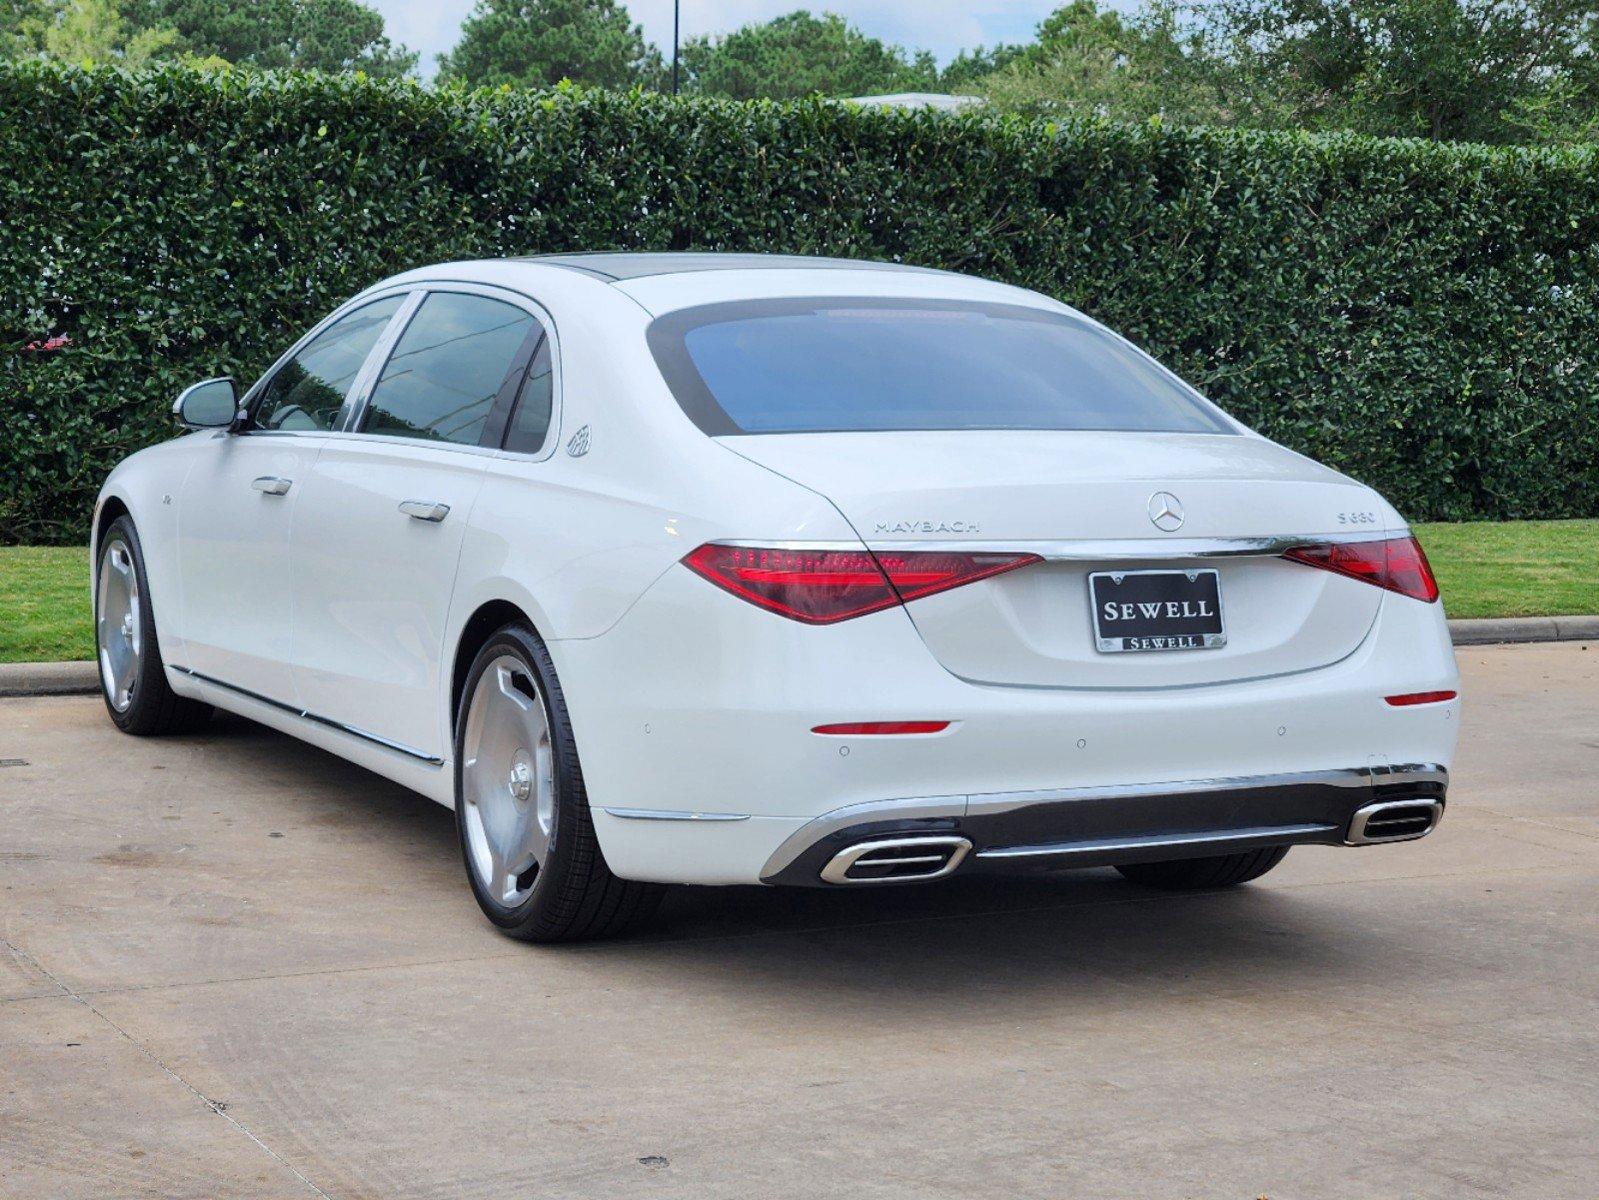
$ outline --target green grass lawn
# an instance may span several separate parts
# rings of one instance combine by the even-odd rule
[[[0,547],[0,662],[76,660],[94,658],[87,550],[82,547]]]
[[[1599,614],[1599,520],[1417,525],[1416,530],[1438,576],[1447,610],[1452,617],[1525,616]],[[78,547],[0,547],[0,662],[67,660],[93,658],[85,549]]]
[[[1418,524],[1414,528],[1435,571],[1448,615],[1457,618],[1599,614],[1599,519],[1494,523]]]

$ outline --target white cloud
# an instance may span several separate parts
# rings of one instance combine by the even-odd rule
[[[943,63],[967,46],[1028,39],[1039,21],[1065,0],[912,0],[681,0],[681,37],[723,32],[753,21],[762,21],[800,8],[838,12],[871,36],[912,48],[931,49]],[[456,41],[460,24],[470,10],[473,0],[367,0],[384,15],[389,36],[422,53],[423,72],[431,75],[434,56],[450,48]],[[669,55],[672,35],[672,0],[631,0],[627,7],[648,36]],[[1132,8],[1138,0],[1112,0],[1111,7]]]

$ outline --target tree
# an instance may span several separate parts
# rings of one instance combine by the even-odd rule
[[[1029,47],[1015,44],[998,44],[991,48],[980,45],[973,49],[960,51],[940,73],[939,85],[945,92],[956,92],[970,90],[980,81],[1014,62],[1028,53]]]
[[[925,90],[938,86],[938,71],[931,55],[922,51],[913,57],[900,47],[887,45],[860,32],[835,13],[819,16],[800,10],[764,23],[752,23],[723,36],[691,38],[681,49],[681,63],[689,89],[706,94],[741,99],[766,98],[795,98],[816,93],[842,97],[907,90]]]
[[[1253,76],[1285,97],[1298,124],[1322,128],[1347,128],[1375,134],[1502,142],[1590,130],[1597,112],[1595,36],[1599,31],[1599,7],[1587,0],[1212,0],[1199,10],[1216,35],[1230,45],[1243,75]]]
[[[405,75],[414,69],[418,55],[388,41],[381,14],[357,0],[253,0],[248,5],[229,0],[131,0],[127,16],[140,29],[170,29],[176,33],[176,46],[191,56],[218,58],[238,65],[267,69],[306,69],[332,72],[358,70],[384,77]]]
[[[627,10],[615,0],[478,0],[463,25],[459,43],[440,60],[440,77],[477,86],[549,87],[565,79],[593,86],[624,88],[637,84],[657,86],[662,78],[661,52],[645,41],[641,27],[632,23]]]
[[[1273,125],[1281,118],[1275,107],[1252,90],[1238,86],[1233,64],[1220,54],[1207,32],[1187,19],[1175,0],[1153,0],[1134,17],[1100,9],[1094,0],[1074,0],[1048,16],[1039,26],[1037,40],[1019,51],[999,69],[977,80],[971,88],[999,107],[1041,115],[1089,113],[1127,120],[1164,119],[1187,123]]]
[[[167,28],[139,28],[127,22],[116,0],[0,0],[0,59],[39,54],[66,62],[108,64],[137,67],[155,58],[171,56],[176,34]]]

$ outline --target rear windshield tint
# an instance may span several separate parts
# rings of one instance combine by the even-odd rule
[[[708,434],[921,430],[1052,430],[1232,433],[1234,428],[1191,389],[1147,356],[1082,318],[1022,306],[946,301],[810,298],[714,304],[670,313],[651,324],[648,337],[656,362],[685,412]]]

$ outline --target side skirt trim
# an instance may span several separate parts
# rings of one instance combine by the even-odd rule
[[[430,755],[406,745],[367,731],[300,708],[186,667],[168,664],[170,669],[278,710],[377,745],[433,767],[443,767],[443,758]]]

